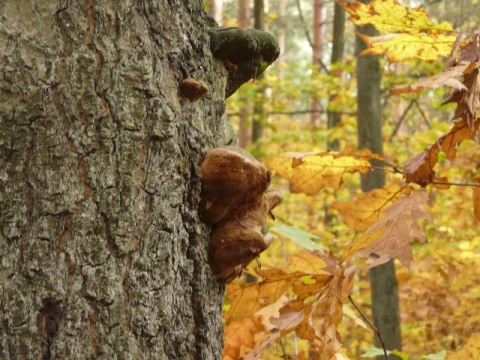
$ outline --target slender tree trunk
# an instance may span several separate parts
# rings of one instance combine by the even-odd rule
[[[238,145],[243,148],[245,148],[251,144],[251,138],[252,128],[249,115],[247,114],[251,112],[251,103],[250,105],[247,97],[244,96],[239,99],[242,104],[240,111],[239,123],[238,128]],[[238,20],[240,28],[249,28],[251,23],[250,17],[251,15],[251,0],[238,0]]]
[[[317,71],[321,71],[320,70],[318,59],[322,57],[323,52],[322,41],[322,28],[323,24],[322,19],[323,4],[323,0],[314,0],[313,13],[314,11],[313,22],[313,57],[312,62]],[[317,95],[312,93],[311,114],[311,121],[310,119],[312,125],[318,125],[320,121],[320,108],[321,110],[320,102]]]
[[[286,11],[288,3],[288,0],[279,0],[278,11],[279,21],[279,25],[277,39],[280,49],[280,55],[277,61],[277,65],[279,70],[279,79],[283,80],[284,76],[284,62],[286,31]]]
[[[341,6],[335,1],[334,8],[333,33],[331,63],[332,65],[341,61],[343,57],[345,39],[344,41],[345,25],[345,12]],[[328,128],[331,129],[339,125],[341,118],[340,112],[336,111],[331,111],[330,106],[327,114]],[[339,150],[339,144],[337,140],[332,141],[328,140],[327,148],[331,150]],[[335,102],[338,95],[334,94],[329,97],[329,103]],[[342,75],[341,71],[332,71],[332,75],[340,77]]]
[[[255,142],[261,138],[263,132],[263,128],[265,120],[264,111],[264,102],[266,90],[262,83],[263,74],[261,74],[254,79],[260,84],[257,90],[258,95],[255,97],[254,106],[254,113],[252,125],[252,142]],[[265,31],[265,0],[254,0],[254,28],[258,30]]]
[[[223,23],[223,0],[211,0],[210,2],[210,6],[209,15],[220,25],[224,24]]]
[[[224,114],[225,69],[210,53],[207,20],[201,1],[169,0],[67,2],[63,1],[25,2],[7,0],[0,2],[0,338],[0,359],[217,359],[221,358],[223,331],[221,315],[224,287],[213,280],[208,262],[209,228],[200,221],[197,214],[200,188],[198,166],[207,148],[227,143],[235,137]],[[204,99],[194,102],[180,96],[179,85],[187,76],[207,83],[209,91]]]
[[[367,148],[378,154],[383,154],[382,123],[382,113],[380,97],[380,90],[381,75],[379,59],[377,56],[358,56],[357,61],[357,81],[358,85],[357,96],[358,118],[358,148]],[[398,285],[395,273],[395,268],[393,260],[383,265],[370,270],[372,305],[374,322],[382,335],[388,349],[401,349],[401,342],[399,308]],[[384,171],[375,170],[361,180],[362,190],[366,192],[374,189],[384,187],[385,177]],[[377,33],[373,26],[369,26],[357,27],[356,31],[372,36]],[[356,51],[358,55],[366,46],[362,40],[357,37],[356,42]],[[375,339],[376,346],[380,346],[379,339]],[[370,0],[361,0],[366,4]],[[377,359],[383,359],[382,355]],[[388,358],[396,358],[394,355]]]

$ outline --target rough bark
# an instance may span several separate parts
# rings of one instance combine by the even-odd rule
[[[199,221],[197,210],[200,188],[198,166],[206,149],[230,142],[234,137],[224,113],[226,71],[222,63],[213,58],[210,51],[207,18],[200,0],[164,0],[83,2],[6,0],[0,4],[0,359],[217,359],[221,355],[223,333],[221,311],[224,287],[213,279],[208,263],[209,227]],[[210,89],[203,99],[193,102],[180,95],[179,84],[187,77],[204,81]]]
[[[357,61],[357,73],[358,141],[358,149],[367,148],[378,154],[383,154],[382,121],[382,114],[380,96],[381,90],[380,86],[381,76],[379,57],[370,56],[358,56]],[[384,339],[387,349],[401,349],[401,342],[399,308],[398,287],[394,263],[390,262],[370,270],[372,307],[374,322]],[[385,171],[375,170],[361,180],[361,186],[363,191],[367,192],[373,189],[383,187],[385,183]],[[376,30],[372,25],[357,27],[357,31],[374,37]],[[357,37],[356,44],[356,51],[358,55],[366,46],[362,40]],[[375,339],[376,346],[380,347],[379,339]],[[392,354],[389,358],[398,358]],[[363,0],[365,4],[370,0]],[[383,359],[382,355],[377,359]]]

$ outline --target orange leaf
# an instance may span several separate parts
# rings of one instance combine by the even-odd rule
[[[254,316],[252,317],[246,318],[239,321],[233,321],[228,324],[225,330],[225,343],[222,358],[225,360],[231,360],[238,359],[245,354],[253,350],[256,346],[255,335],[259,332],[263,331],[263,327],[261,323],[261,316]]]
[[[409,268],[413,256],[409,244],[415,240],[422,242],[426,242],[426,237],[422,230],[417,223],[418,218],[427,216],[422,204],[427,201],[427,195],[425,191],[418,190],[413,192],[399,201],[391,205],[383,211],[387,215],[375,224],[368,228],[366,232],[354,240],[352,244],[348,247],[341,263],[347,260],[356,252],[360,256],[369,258],[367,262],[370,268],[387,262],[392,258],[398,259],[405,267]]]
[[[401,198],[402,194],[407,195],[414,189],[410,186],[404,187],[395,184],[393,185],[388,185],[381,189],[376,189],[367,193],[358,193],[356,196],[356,200],[343,202],[334,202],[329,209],[335,209],[341,214],[342,218],[349,227],[358,231],[365,231],[366,229],[385,216],[382,212],[382,210]]]
[[[434,144],[430,146],[422,152],[416,155],[407,161],[404,166],[404,174],[406,181],[416,183],[422,186],[425,186],[431,183],[435,177],[435,172],[433,169],[438,161],[438,153],[441,151],[447,154],[447,159],[452,160],[455,158],[458,145],[464,140],[474,140],[479,126],[478,122],[475,122],[473,130],[463,121],[458,121],[450,131],[438,139]]]

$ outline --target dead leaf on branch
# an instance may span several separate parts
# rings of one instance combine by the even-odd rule
[[[406,195],[410,194],[413,188],[409,186],[403,186],[392,184],[380,189],[376,189],[367,193],[358,193],[356,196],[356,200],[343,202],[334,202],[329,209],[338,211],[342,217],[342,220],[352,229],[362,232],[385,216],[385,215],[382,211],[391,204],[401,199],[402,195]]]
[[[428,216],[423,207],[428,198],[426,192],[422,190],[417,190],[383,210],[386,216],[376,223],[368,228],[365,233],[356,238],[347,248],[344,256],[341,261],[343,263],[352,257],[355,253],[360,256],[368,258],[367,264],[370,268],[376,266],[383,264],[393,258],[398,259],[405,267],[410,268],[410,263],[413,258],[410,243],[415,240],[421,242],[426,242],[426,237],[416,220],[420,218],[424,218]]]
[[[359,172],[364,175],[368,174],[372,166],[368,160],[373,159],[383,159],[378,155],[364,150],[357,152],[352,151],[352,147],[348,147],[340,153],[333,152],[309,153],[285,153],[272,157],[263,159],[264,163],[271,169],[275,171],[275,176],[287,179],[290,183],[290,189],[292,193],[304,193],[308,195],[316,195],[322,189],[327,186],[339,189],[343,182],[343,175],[346,173],[352,173]]]
[[[433,170],[438,160],[438,153],[441,151],[446,154],[448,160],[452,160],[455,158],[457,151],[457,147],[465,140],[474,140],[479,126],[478,120],[475,122],[473,130],[463,121],[458,121],[450,131],[438,139],[437,141],[422,152],[416,155],[407,161],[404,166],[403,173],[405,178],[408,183],[415,183],[424,187],[435,180],[435,171]]]

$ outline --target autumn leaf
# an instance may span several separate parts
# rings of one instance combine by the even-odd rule
[[[256,348],[255,334],[264,330],[261,321],[261,316],[254,316],[237,321],[233,321],[229,323],[225,330],[225,343],[222,356],[222,360],[235,360],[240,358],[240,357]]]
[[[350,20],[360,27],[371,23],[376,29],[385,34],[375,37],[361,36],[369,47],[361,54],[381,54],[386,53],[389,62],[398,62],[414,58],[426,61],[435,61],[440,56],[448,56],[457,37],[449,35],[453,30],[452,26],[446,22],[435,24],[430,21],[424,8],[409,8],[400,4],[395,0],[374,0],[367,4],[359,2],[338,2],[350,15]]]
[[[478,360],[480,356],[480,332],[471,334],[467,342],[459,351],[455,352],[447,352],[446,357],[445,355],[445,360]]]
[[[425,191],[417,190],[383,210],[386,216],[373,225],[368,228],[365,233],[356,238],[349,247],[345,250],[345,254],[341,261],[343,263],[355,254],[368,258],[367,264],[371,267],[380,265],[394,258],[398,259],[405,267],[410,268],[410,263],[413,258],[412,252],[410,248],[410,243],[415,240],[422,242],[426,242],[426,237],[416,220],[420,218],[428,216],[422,205],[427,201],[427,195]]]
[[[455,158],[457,151],[457,147],[465,140],[474,140],[479,126],[478,122],[476,122],[472,130],[463,120],[454,124],[453,128],[447,133],[438,139],[437,141],[422,152],[414,156],[405,163],[403,171],[406,181],[424,186],[430,184],[435,178],[435,171],[433,170],[438,160],[438,153],[441,151],[446,154],[448,160],[452,160]]]
[[[435,89],[441,86],[447,86],[452,88],[456,90],[467,90],[467,87],[460,81],[454,78],[461,76],[469,64],[468,63],[464,63],[456,66],[445,69],[440,73],[433,76],[421,79],[414,84],[406,85],[399,85],[395,87],[391,90],[391,93],[396,94],[418,92],[428,89]]]
[[[357,32],[357,35],[369,46],[360,55],[378,55],[385,54],[389,63],[397,63],[412,59],[417,59],[428,62],[436,61],[440,57],[445,57],[450,53],[452,45],[456,37],[443,35],[437,35],[433,37],[429,33],[409,34],[390,34],[382,36],[376,36],[372,37]]]
[[[310,252],[305,252],[290,256],[288,259],[289,266],[285,270],[275,269],[270,269],[258,271],[258,274],[264,278],[261,282],[244,284],[232,283],[227,287],[227,292],[226,297],[231,300],[230,308],[225,314],[225,318],[227,322],[238,320],[248,317],[257,312],[262,308],[266,306],[275,303],[290,287],[301,298],[309,296],[325,283],[332,276],[330,272],[333,272],[334,266],[331,258]],[[303,278],[311,278],[311,283],[304,283]]]
[[[337,189],[341,187],[344,173],[352,173],[359,172],[364,175],[368,173],[371,168],[370,159],[376,158],[374,154],[363,152],[353,152],[347,147],[346,151],[338,153],[331,152],[315,153],[285,153],[272,157],[263,159],[264,163],[271,169],[275,171],[276,176],[289,180],[291,193],[304,193],[308,195],[315,195],[326,186],[332,187]]]
[[[343,202],[335,202],[331,205],[330,210],[338,210],[344,222],[352,229],[362,232],[385,216],[385,214],[381,212],[388,206],[397,201],[404,195],[408,195],[413,189],[411,186],[403,187],[399,185],[393,184],[380,189],[376,189],[367,193],[358,193],[356,196],[356,200]]]

